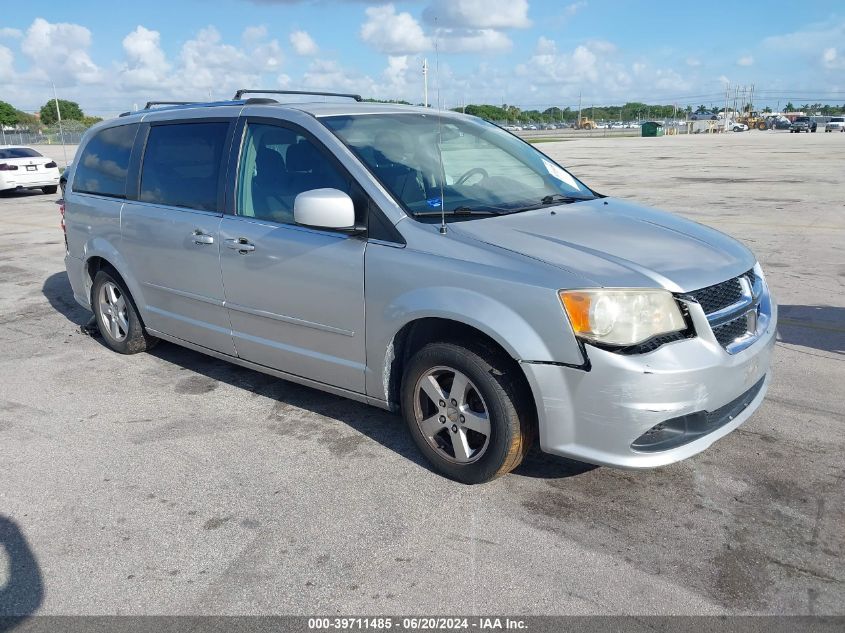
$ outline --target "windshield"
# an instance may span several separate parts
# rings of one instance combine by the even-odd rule
[[[436,114],[398,113],[334,116],[321,119],[358,157],[409,213],[419,218],[439,215],[442,206],[447,214],[462,215],[511,213],[550,204],[593,199],[595,194],[565,170],[531,146],[496,126],[475,118],[440,117]]]
[[[0,159],[26,158],[33,157],[41,157],[42,155],[33,149],[20,147],[14,147],[12,148],[0,148]]]

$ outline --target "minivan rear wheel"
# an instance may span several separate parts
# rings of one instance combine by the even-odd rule
[[[141,321],[134,303],[122,280],[104,270],[99,270],[96,275],[92,287],[92,306],[99,330],[105,343],[114,351],[124,354],[132,354],[142,352],[152,348],[159,340],[147,334]]]
[[[483,483],[509,472],[519,465],[530,447],[534,422],[532,410],[525,402],[526,397],[516,380],[511,365],[493,351],[480,347],[473,350],[457,344],[440,342],[426,345],[412,357],[403,376],[401,394],[403,416],[415,443],[437,471],[452,479],[468,484]]]

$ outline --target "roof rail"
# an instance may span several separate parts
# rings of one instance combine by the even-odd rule
[[[240,100],[244,94],[271,94],[294,95],[321,96],[343,97],[353,99],[358,102],[364,101],[361,95],[348,93],[320,92],[303,91],[281,90],[265,90],[241,89],[236,92],[232,100]]]
[[[186,105],[194,105],[200,102],[186,101],[150,101],[145,104],[144,110],[149,110],[152,106],[163,105],[171,106]]]

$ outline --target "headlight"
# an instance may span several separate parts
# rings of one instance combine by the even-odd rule
[[[562,290],[558,294],[576,335],[581,338],[603,344],[624,346],[638,344],[658,335],[684,330],[687,326],[676,301],[670,292],[663,290],[596,289],[592,290]]]

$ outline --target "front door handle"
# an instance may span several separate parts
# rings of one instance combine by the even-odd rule
[[[196,229],[192,234],[192,238],[194,243],[199,245],[208,244],[214,244],[214,237],[201,231],[200,229]]]
[[[227,247],[231,249],[236,250],[240,253],[243,254],[254,251],[256,247],[245,238],[241,237],[236,239],[227,239],[226,242]]]

